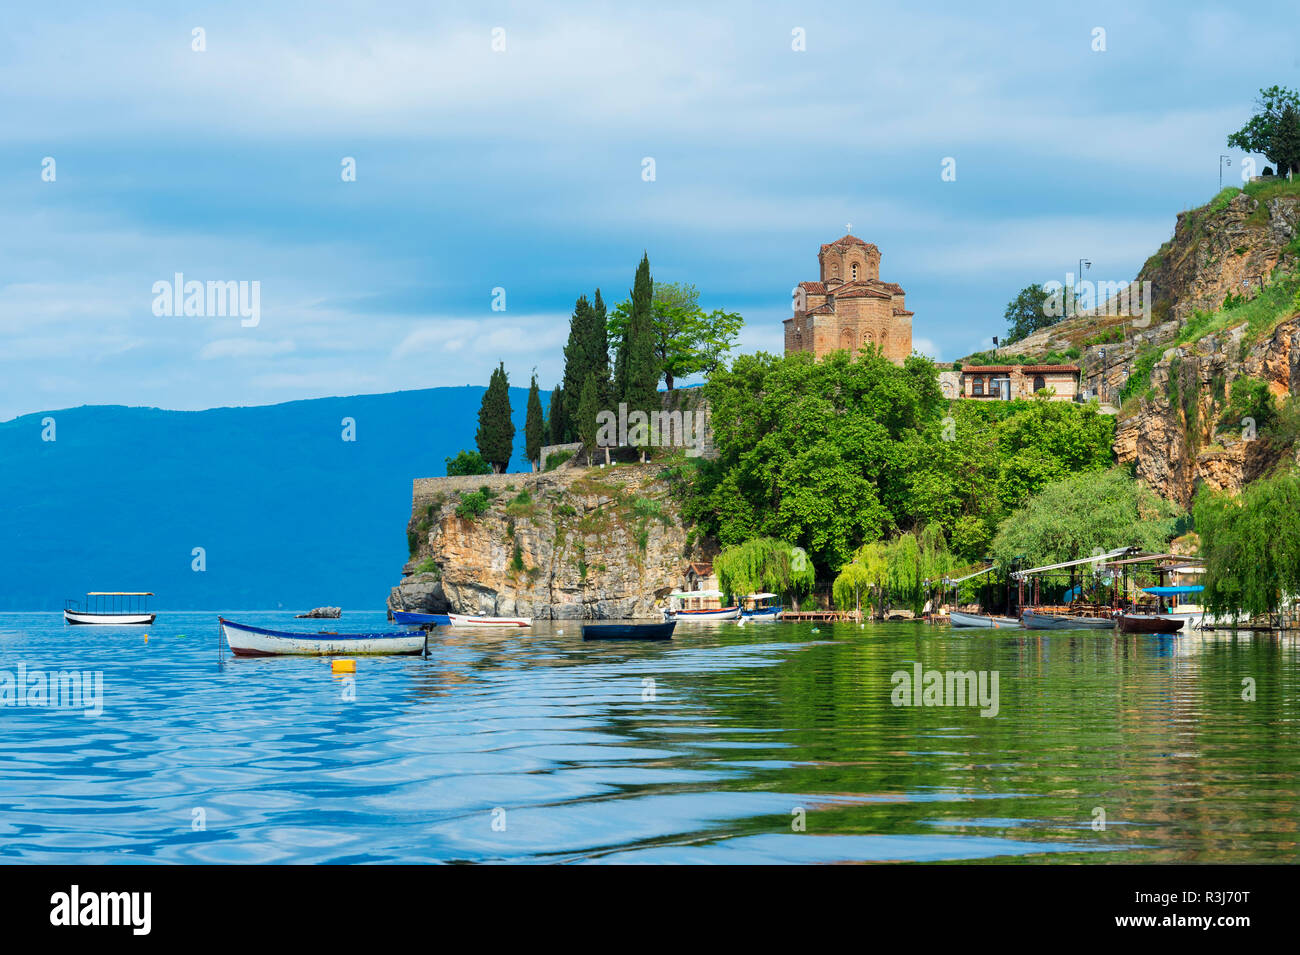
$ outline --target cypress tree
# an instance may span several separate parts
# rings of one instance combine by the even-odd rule
[[[631,306],[625,342],[624,386],[621,394],[622,400],[627,402],[629,410],[656,411],[659,370],[654,353],[654,331],[652,309],[653,288],[648,259],[645,254],[637,270],[631,295]]]
[[[577,426],[588,464],[590,465],[592,454],[596,446],[597,426],[596,421],[600,406],[598,377],[594,374],[588,376],[583,386],[578,409]]]
[[[592,308],[592,319],[589,343],[587,349],[592,369],[599,379],[598,384],[601,390],[601,401],[607,401],[609,394],[610,364],[607,319],[607,310],[598,287],[595,292]]]
[[[591,362],[588,350],[593,316],[591,307],[585,295],[578,298],[572,315],[568,340],[564,348],[565,364],[563,381],[566,442],[577,439],[578,406],[586,379],[591,370]]]
[[[525,431],[526,449],[526,455],[529,461],[536,467],[539,461],[541,448],[544,440],[544,426],[543,411],[535,372],[532,377],[527,403]]]
[[[551,444],[560,444],[565,443],[565,436],[566,424],[564,416],[563,386],[558,383],[551,392],[548,420],[549,439]]]
[[[507,470],[512,453],[515,430],[511,417],[508,378],[502,361],[492,373],[488,387],[483,397],[479,413],[479,424],[476,436],[477,446],[483,458],[492,465],[494,473],[501,473]]]

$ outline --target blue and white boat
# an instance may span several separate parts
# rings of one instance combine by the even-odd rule
[[[405,625],[424,626],[451,626],[451,620],[448,614],[440,614],[393,610],[393,616],[394,622]]]
[[[779,600],[779,595],[765,592],[752,594],[741,599],[742,618],[755,622],[766,621],[770,622],[778,619],[783,609],[779,602],[773,603],[772,600]]]

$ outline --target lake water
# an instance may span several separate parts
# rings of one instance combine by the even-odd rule
[[[1300,811],[1300,644],[1292,637],[1216,634],[1163,637],[1090,632],[958,631],[921,625],[681,624],[672,642],[584,644],[574,622],[544,624],[519,632],[461,631],[432,637],[430,657],[357,657],[355,675],[333,675],[328,659],[218,657],[216,613],[165,613],[149,628],[67,627],[57,614],[0,614],[0,683],[71,669],[102,673],[102,715],[71,707],[0,706],[0,862],[189,863],[539,861],[790,863],[860,861],[1295,862]],[[916,662],[927,670],[998,672],[997,714],[982,717],[979,705],[895,706],[895,672],[913,674]],[[282,613],[227,612],[233,619],[288,629],[320,627]],[[388,629],[381,613],[350,613],[329,629]]]

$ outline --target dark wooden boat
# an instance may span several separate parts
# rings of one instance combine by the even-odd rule
[[[1128,633],[1149,633],[1162,634],[1175,633],[1183,628],[1185,620],[1157,615],[1137,614],[1124,614],[1119,619],[1118,624],[1120,631]]]
[[[663,622],[583,623],[582,630],[584,640],[601,639],[637,639],[666,640],[671,638],[676,624],[675,619]]]

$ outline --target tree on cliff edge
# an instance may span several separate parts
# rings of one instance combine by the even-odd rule
[[[578,436],[583,445],[583,450],[589,466],[597,441],[597,416],[600,410],[600,392],[603,391],[596,375],[592,373],[587,379],[582,388],[577,417]]]
[[[515,431],[511,416],[508,378],[502,362],[492,373],[488,387],[483,397],[479,413],[479,424],[476,436],[477,446],[482,456],[493,468],[494,473],[501,473],[507,470],[513,451],[513,442]]]
[[[1263,154],[1278,167],[1278,175],[1285,177],[1289,169],[1300,171],[1300,158],[1293,155],[1284,157],[1276,154],[1275,147],[1281,134],[1283,142],[1294,133],[1297,122],[1296,110],[1300,108],[1300,94],[1293,90],[1275,85],[1261,90],[1256,101],[1257,112],[1244,127],[1227,137],[1227,145],[1241,149],[1247,152]]]
[[[541,448],[544,441],[544,418],[536,376],[534,371],[527,401],[526,422],[525,427],[526,455],[529,461],[536,467],[539,461]]]

